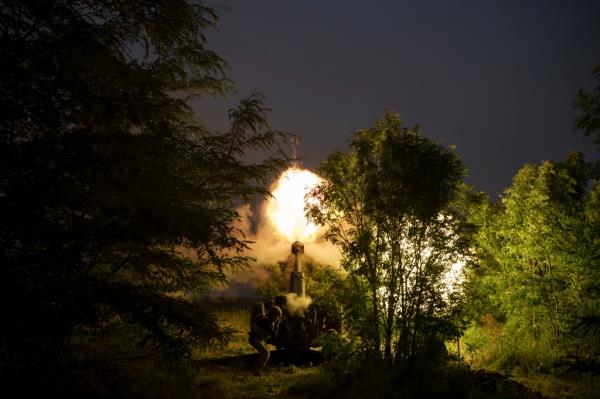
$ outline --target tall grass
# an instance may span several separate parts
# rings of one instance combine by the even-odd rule
[[[227,356],[238,356],[256,352],[248,342],[248,335],[250,328],[250,318],[252,305],[256,302],[256,299],[215,298],[206,300],[210,302],[212,308],[215,312],[221,326],[231,328],[233,332],[231,340],[226,345],[216,345],[205,351],[196,354],[201,357],[211,358]]]
[[[472,323],[466,331],[463,338],[465,358],[474,369],[482,369],[499,372],[510,377],[549,398],[600,398],[600,381],[595,381],[594,375],[588,372],[576,372],[561,365],[561,353],[557,353],[543,336],[534,336],[524,327],[516,334],[514,326],[508,326],[495,320],[491,315],[485,315],[479,323]]]

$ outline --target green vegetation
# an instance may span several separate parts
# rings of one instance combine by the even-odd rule
[[[344,299],[347,286],[347,282],[343,272],[337,268],[330,265],[323,265],[316,263],[309,259],[305,259],[302,266],[305,277],[306,290],[310,295],[312,299],[324,305],[340,306],[345,301]],[[264,298],[272,298],[280,295],[284,295],[289,292],[289,285],[290,273],[293,268],[288,262],[278,262],[277,264],[266,266],[266,270],[268,274],[267,278],[261,281],[257,287],[259,294]]]
[[[501,371],[552,397],[598,397],[600,389],[594,379],[600,372],[600,214],[598,161],[586,163],[581,154],[573,152],[563,161],[545,161],[537,165],[525,165],[517,173],[498,204],[482,198],[472,203],[471,222],[479,228],[473,239],[474,261],[468,271],[466,318],[471,321],[463,339],[472,366]],[[590,92],[578,91],[575,106],[580,110],[575,124],[587,135],[597,135],[600,110],[597,90]]]
[[[221,299],[212,299],[208,300],[214,312],[215,316],[222,328],[232,332],[226,343],[217,343],[208,348],[201,350],[196,353],[196,358],[216,358],[226,356],[236,356],[255,353],[255,350],[249,345],[248,341],[249,335],[251,310],[255,300],[251,299],[232,299],[225,298]]]
[[[311,193],[317,202],[306,211],[313,221],[326,227],[326,238],[340,248],[343,255],[342,266],[349,275],[349,289],[355,296],[350,304],[348,325],[355,337],[359,338],[367,356],[389,364],[413,362],[417,357],[424,355],[435,358],[443,344],[443,339],[458,334],[452,322],[452,300],[445,292],[444,277],[466,249],[461,234],[464,219],[452,205],[460,189],[464,167],[455,153],[425,138],[417,128],[404,128],[398,114],[387,112],[371,129],[357,131],[351,141],[349,153],[333,152],[318,170],[326,180]]]
[[[586,166],[580,154],[573,153],[563,162],[544,161],[539,165],[526,165],[514,177],[512,186],[506,190],[500,204],[490,204],[487,200],[479,204],[479,212],[474,212],[475,223],[480,227],[475,237],[476,263],[470,270],[469,288],[469,306],[473,320],[465,335],[465,343],[478,366],[526,376],[538,374],[559,374],[575,370],[584,373],[598,373],[598,360],[600,356],[600,340],[597,321],[600,308],[600,263],[598,247],[600,209],[597,200],[600,187],[597,182],[588,180],[585,172]]]
[[[586,136],[593,136],[594,143],[598,145],[598,149],[600,149],[600,85],[591,91],[582,90],[578,91],[574,105],[574,107],[580,111],[575,120],[576,127],[582,130]],[[600,80],[600,65],[597,65],[594,70],[595,77]]]

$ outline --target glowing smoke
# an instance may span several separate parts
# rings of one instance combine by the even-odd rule
[[[288,293],[286,296],[286,308],[290,315],[295,316],[304,316],[304,313],[312,302],[312,298],[309,296],[300,297],[295,293]]]

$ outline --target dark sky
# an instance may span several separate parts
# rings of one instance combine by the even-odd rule
[[[424,135],[446,145],[456,145],[457,151],[469,169],[468,182],[494,197],[511,183],[512,176],[524,163],[537,163],[544,159],[561,160],[572,148],[584,152],[587,160],[599,158],[590,140],[573,128],[575,92],[580,88],[591,89],[597,85],[592,76],[593,65],[600,64],[600,0],[522,1],[285,1],[239,0],[217,2],[231,10],[221,12],[219,31],[208,34],[209,45],[229,62],[237,92],[232,101],[256,92],[263,93],[271,110],[270,123],[276,129],[297,134],[301,139],[300,152],[306,167],[313,168],[334,149],[347,149],[347,141],[356,129],[368,127],[388,108],[401,114],[407,125],[420,124]],[[222,128],[222,118],[228,105],[223,99],[200,102],[200,114],[210,128]]]

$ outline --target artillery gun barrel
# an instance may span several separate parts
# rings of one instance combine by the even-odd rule
[[[294,269],[290,276],[290,282],[289,289],[290,293],[294,293],[300,297],[305,297],[305,277],[302,271],[301,258],[304,252],[304,246],[301,242],[297,241],[292,244],[291,250],[294,257]]]

